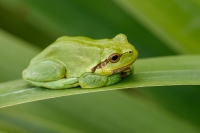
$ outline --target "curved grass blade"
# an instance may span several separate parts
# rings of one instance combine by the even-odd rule
[[[48,89],[35,87],[30,85],[26,82],[22,80],[13,81],[5,83],[0,84],[0,107],[4,107],[18,104],[23,103],[39,100],[51,98],[78,94],[94,92],[110,90],[122,89],[131,88],[145,87],[158,86],[181,85],[200,85],[200,64],[199,60],[200,56],[199,55],[195,56],[182,56],[166,57],[154,58],[144,59],[138,60],[135,64],[135,74],[132,75],[123,80],[119,83],[114,85],[100,88],[90,89],[86,89],[76,88],[61,90],[50,90]]]

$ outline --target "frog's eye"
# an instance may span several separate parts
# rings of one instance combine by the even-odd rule
[[[113,53],[115,54],[111,54],[108,58],[109,61],[113,63],[115,63],[119,61],[120,59],[120,57],[121,55],[117,53]]]

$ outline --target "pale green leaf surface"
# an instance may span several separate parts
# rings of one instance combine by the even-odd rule
[[[180,55],[178,56],[171,56],[161,57],[151,58],[147,58],[136,60],[136,62],[134,64],[136,72],[141,72],[158,71],[165,71],[182,70],[200,70],[200,55]]]
[[[199,44],[200,40],[199,35],[200,37],[200,21],[199,17],[200,11],[200,2],[196,0],[190,1],[192,0],[174,0],[162,1],[162,2],[158,0],[144,1],[136,0],[112,0],[115,1],[121,7],[131,15],[135,18],[136,18],[161,39],[170,47],[179,53],[192,53],[199,54],[200,52],[200,46]]]
[[[119,83],[114,85],[100,88],[92,89],[85,89],[77,88],[61,90],[52,90],[30,86],[26,81],[20,80],[4,83],[0,84],[0,107],[10,106],[13,105],[32,101],[50,98],[71,95],[85,93],[102,91],[120,89],[130,88],[145,87],[155,86],[178,85],[200,85],[200,65],[199,61],[200,55],[194,56],[180,56],[156,58],[143,59],[136,61],[135,66],[135,74],[132,75],[123,80]],[[190,61],[192,62],[186,62],[185,60]],[[170,66],[169,68],[164,66]]]

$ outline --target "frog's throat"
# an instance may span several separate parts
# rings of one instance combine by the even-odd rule
[[[94,73],[96,70],[97,69],[99,69],[107,65],[109,61],[106,59],[105,61],[101,62],[92,68],[91,71],[92,72]],[[133,62],[127,65],[120,68],[115,69],[111,72],[114,72],[111,74],[119,73],[125,70],[130,69],[130,67],[134,62],[133,60]]]

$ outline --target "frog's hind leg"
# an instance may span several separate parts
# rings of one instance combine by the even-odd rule
[[[38,62],[35,64],[30,65],[29,67],[24,70],[22,74],[23,78],[23,79],[32,81],[41,82],[52,81],[60,79],[64,77],[65,77],[66,73],[66,69],[63,64],[55,60],[44,60],[39,62]]]
[[[78,86],[78,78],[65,78],[66,76],[66,69],[64,65],[58,61],[54,60],[45,60],[29,66],[28,68],[23,71],[23,79],[24,79],[32,84],[36,86],[49,88],[52,89],[62,89],[69,88],[73,87]]]

